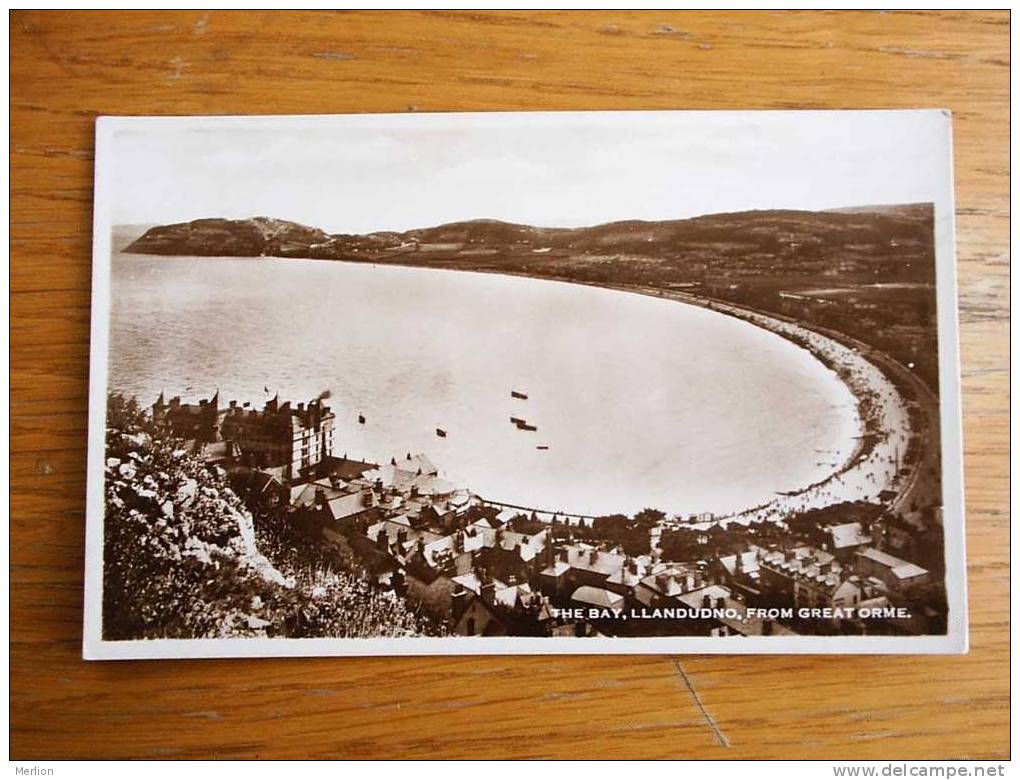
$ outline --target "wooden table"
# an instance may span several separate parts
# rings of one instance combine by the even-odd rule
[[[1009,16],[1007,12],[540,12],[469,13],[391,12],[13,12],[11,34],[11,757],[597,757],[991,758],[1008,756],[1008,187]],[[966,657],[571,657],[274,660],[87,663],[80,660],[92,178],[93,118],[100,114],[336,113],[499,109],[868,108],[945,106],[955,117],[972,652]]]

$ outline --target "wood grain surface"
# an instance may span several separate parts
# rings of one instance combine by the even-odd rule
[[[995,758],[1008,756],[1008,366],[1009,12],[605,12],[16,12],[11,15],[11,534],[11,758],[76,757],[396,757]],[[954,112],[972,651],[964,657],[557,657],[333,659],[87,663],[80,660],[90,276],[93,120],[99,114],[249,114],[480,110],[945,107]]]

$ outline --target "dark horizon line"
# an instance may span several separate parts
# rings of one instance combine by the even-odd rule
[[[113,223],[111,227],[127,227],[148,228],[190,224],[197,221],[212,219],[219,219],[230,222],[247,222],[259,219],[265,219],[291,223],[309,229],[319,230],[332,236],[339,235],[367,236],[388,233],[402,234],[418,230],[432,230],[453,225],[477,223],[491,223],[542,230],[579,231],[629,223],[654,224],[664,224],[690,221],[703,218],[768,213],[828,214],[837,213],[875,213],[885,209],[919,207],[927,206],[934,209],[934,201],[875,203],[830,207],[816,210],[778,207],[748,209],[735,211],[707,212],[691,216],[668,219],[657,219],[628,218],[572,227],[539,225],[521,222],[516,222],[490,217],[476,217],[454,220],[431,225],[402,229],[380,229],[367,232],[333,232],[307,223],[285,218],[265,215],[253,215],[246,217],[231,217],[209,216],[174,222],[135,223],[131,222]]]

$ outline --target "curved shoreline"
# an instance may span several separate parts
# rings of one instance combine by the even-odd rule
[[[734,522],[747,525],[753,522],[781,522],[784,516],[845,502],[861,501],[884,503],[881,494],[891,490],[898,498],[906,480],[902,459],[918,432],[912,430],[906,401],[895,384],[881,368],[862,354],[867,345],[854,346],[794,321],[727,302],[704,298],[686,292],[649,286],[597,283],[563,278],[494,271],[392,263],[380,265],[406,265],[410,267],[492,274],[573,284],[641,295],[694,306],[735,318],[776,335],[804,350],[837,375],[855,399],[863,430],[848,456],[825,478],[802,488],[777,494],[772,500],[756,506],[715,516],[708,520],[692,524],[666,519],[664,525],[699,529]],[[533,508],[537,517],[563,517],[564,513]],[[678,518],[685,513],[670,512],[668,517]]]
[[[710,524],[736,522],[743,524],[766,521],[776,522],[793,513],[822,508],[846,501],[865,501],[882,504],[882,494],[888,491],[898,493],[904,477],[902,459],[916,433],[911,428],[907,402],[893,381],[856,347],[794,321],[724,302],[705,299],[687,293],[631,289],[631,291],[694,305],[737,318],[782,337],[806,351],[835,373],[856,399],[858,418],[864,428],[850,454],[825,478],[798,490],[780,493],[769,502],[718,517]]]
[[[884,503],[880,495],[887,490],[897,494],[894,503],[902,498],[901,491],[907,479],[901,467],[902,459],[918,432],[911,430],[907,404],[896,385],[880,367],[861,354],[872,347],[859,343],[855,346],[789,319],[677,290],[666,290],[652,286],[599,283],[573,279],[475,268],[456,268],[400,262],[338,261],[386,266],[397,266],[506,276],[579,285],[635,294],[695,306],[735,318],[771,333],[810,353],[813,357],[836,374],[857,402],[857,414],[865,429],[848,457],[825,478],[802,488],[777,494],[775,498],[760,505],[716,516],[707,521],[690,524],[676,519],[664,521],[664,525],[699,529],[734,522],[747,525],[753,522],[781,522],[784,516],[845,502],[862,501]],[[531,509],[539,519],[579,515],[536,508]],[[678,518],[685,514],[667,511],[669,518]],[[493,498],[492,505],[503,505]],[[838,496],[831,491],[839,487]],[[853,340],[841,334],[841,339]]]
[[[736,522],[747,524],[757,521],[779,522],[788,514],[847,501],[880,501],[880,494],[888,490],[898,494],[904,475],[898,465],[918,431],[912,431],[906,402],[895,384],[877,365],[861,353],[873,349],[858,342],[856,347],[782,316],[746,308],[732,303],[701,297],[688,292],[646,285],[616,284],[482,268],[463,268],[402,262],[300,258],[320,262],[339,262],[354,265],[392,266],[516,277],[612,290],[687,304],[732,317],[771,333],[808,352],[828,369],[834,371],[855,400],[857,417],[864,430],[842,462],[823,478],[809,485],[784,492],[757,506],[708,516],[708,520],[695,523],[681,521],[692,511],[671,512],[666,523],[696,528]],[[530,509],[540,517],[587,516],[536,508]],[[503,503],[492,498],[494,506]],[[887,355],[882,362],[891,362]]]

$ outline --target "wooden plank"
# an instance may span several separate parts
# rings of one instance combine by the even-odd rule
[[[19,12],[11,14],[11,756],[17,759],[72,757],[575,757],[1002,758],[1008,756],[1008,112],[1009,12]],[[703,710],[669,657],[361,659],[84,663],[80,659],[93,118],[99,114],[318,113],[483,110],[946,107],[955,117],[972,652],[966,657],[695,657],[679,659]]]

